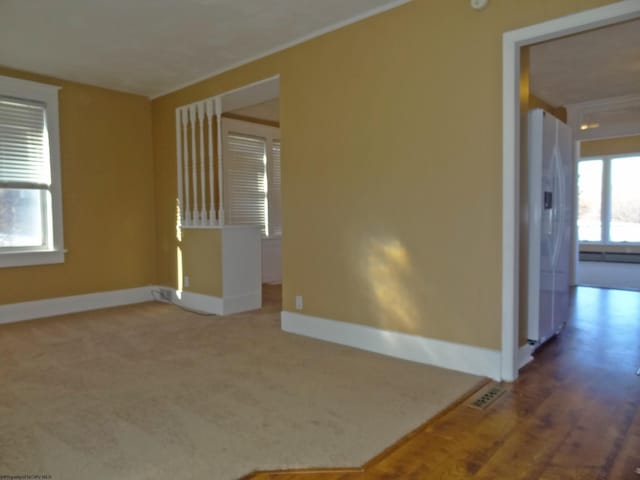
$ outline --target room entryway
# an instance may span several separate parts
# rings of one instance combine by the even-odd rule
[[[640,17],[640,8],[637,2],[625,1],[616,4],[594,9],[507,32],[503,35],[503,175],[502,298],[502,355],[501,359],[502,379],[509,381],[517,379],[519,369],[530,359],[526,344],[526,338],[522,333],[525,326],[523,320],[527,297],[523,292],[522,274],[527,265],[527,256],[521,242],[522,228],[529,220],[522,202],[523,175],[522,154],[527,131],[521,127],[526,109],[522,108],[522,64],[524,57],[520,55],[526,47],[539,45],[558,39],[624,22],[630,22]],[[596,128],[594,123],[585,123],[586,101],[580,102],[574,99],[580,108],[569,109],[568,122],[574,127],[574,132],[583,130],[583,122],[587,129]],[[547,110],[554,107],[548,101],[538,107]],[[528,265],[529,271],[536,272],[535,266]],[[564,82],[564,84],[574,86],[577,82]],[[562,102],[570,106],[568,100]]]

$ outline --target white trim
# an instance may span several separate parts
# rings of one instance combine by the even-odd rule
[[[175,86],[161,93],[149,96],[151,100],[161,97],[232,70],[260,59],[287,49],[352,24],[395,8],[407,3],[412,0],[396,0],[372,9],[339,22],[335,23],[289,42],[280,45],[240,61],[218,69],[214,70],[195,79]]]
[[[636,0],[626,0],[609,5],[581,12],[512,31],[503,33],[503,166],[502,253],[502,330],[501,375],[503,380],[511,381],[517,378],[518,326],[518,270],[519,186],[519,138],[520,114],[519,110],[520,48],[523,46],[640,17],[640,2]]]
[[[171,292],[172,302],[179,306],[198,311],[220,315],[227,315],[244,311],[257,309],[261,307],[261,292],[229,297],[225,299],[186,291],[179,291],[170,287],[156,286],[143,287],[54,298],[0,305],[0,324],[10,323],[67,314],[139,303],[155,301],[166,303],[158,296],[153,295],[153,291],[167,290]]]
[[[518,304],[519,266],[518,262],[519,230],[518,216],[519,200],[519,167],[517,160],[519,156],[518,148],[519,142],[519,84],[511,80],[515,77],[519,78],[520,60],[520,48],[504,34],[503,40],[503,173],[502,252],[502,299],[501,306],[502,324],[501,379],[511,382],[517,378],[516,349],[518,342]],[[517,114],[513,120],[512,115],[514,110]]]
[[[527,344],[520,347],[518,351],[518,359],[517,361],[518,369],[521,369],[525,366],[534,360],[532,354],[535,349],[534,345]]]
[[[66,251],[50,251],[19,251],[0,253],[0,267],[12,267],[27,266],[64,263]]]
[[[201,312],[219,315],[223,315],[223,299],[217,297],[185,291],[171,289],[173,301],[176,305]],[[162,289],[167,287],[158,287]]]
[[[8,76],[0,76],[0,94],[15,97],[21,99],[35,100],[45,103],[46,130],[48,134],[51,181],[50,193],[51,197],[51,219],[49,235],[52,237],[46,251],[26,250],[19,252],[5,252],[0,257],[0,267],[10,267],[43,264],[64,263],[63,213],[62,198],[60,154],[58,93],[61,87]]]
[[[62,87],[54,85],[41,83],[22,79],[17,77],[5,76],[0,76],[0,90],[4,96],[5,95],[20,98],[31,98],[49,97],[55,94],[57,99],[57,93]]]
[[[241,295],[224,297],[223,298],[182,290],[177,290],[171,287],[157,286],[152,286],[151,291],[167,290],[171,292],[171,303],[188,309],[210,314],[221,315],[231,315],[236,313],[254,310],[261,308],[261,292],[254,292]],[[170,303],[155,295],[154,300],[165,303]]]
[[[262,297],[261,292],[248,293],[240,295],[224,297],[222,300],[222,315],[229,315],[237,313],[260,309],[262,305]]]
[[[136,288],[54,298],[10,304],[0,305],[0,324],[8,323],[79,312],[124,305],[152,301],[151,290],[148,286]]]
[[[391,331],[291,312],[283,311],[281,315],[281,327],[283,331],[297,334],[416,362],[488,377],[496,380],[500,380],[500,355],[499,351],[427,338],[414,335]]]

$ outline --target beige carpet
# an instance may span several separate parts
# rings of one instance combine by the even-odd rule
[[[54,480],[234,479],[257,469],[361,465],[473,387],[480,378],[381,356],[280,332],[276,305],[256,313],[224,317],[201,317],[164,304],[146,304],[0,326],[0,474],[50,474]]]

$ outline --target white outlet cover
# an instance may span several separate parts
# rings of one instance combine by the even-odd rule
[[[480,10],[485,9],[489,2],[489,0],[470,0],[470,4],[472,8],[476,10]]]

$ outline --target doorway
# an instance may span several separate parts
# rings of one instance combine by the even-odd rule
[[[281,208],[282,204],[280,112],[279,96],[223,113],[222,120],[223,156],[227,170],[225,174],[225,200],[229,224],[248,224],[259,225],[261,229],[262,273],[262,284],[277,285],[282,284],[282,221]]]
[[[611,5],[587,11],[509,32],[503,34],[503,220],[502,243],[502,330],[501,375],[504,381],[512,381],[517,378],[519,369],[529,356],[527,348],[521,349],[519,326],[520,310],[519,278],[520,272],[520,240],[519,236],[520,216],[520,126],[521,116],[519,95],[520,91],[520,52],[522,47],[609,25],[615,24],[640,17],[640,5],[632,0],[628,0]]]

